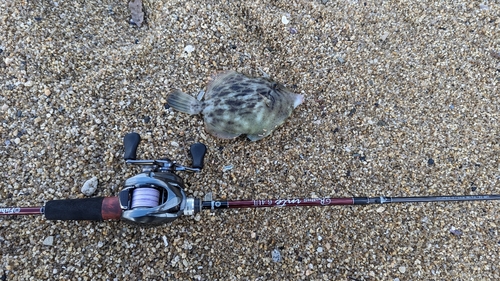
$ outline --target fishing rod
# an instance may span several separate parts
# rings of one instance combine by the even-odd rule
[[[473,201],[500,200],[500,195],[458,195],[454,196],[374,197],[318,198],[267,199],[249,200],[213,200],[210,192],[203,199],[187,197],[184,191],[184,182],[175,172],[179,171],[200,172],[203,167],[206,145],[197,142],[189,147],[192,159],[192,167],[180,165],[170,159],[148,160],[137,160],[136,151],[141,139],[138,133],[129,133],[124,138],[124,159],[127,164],[141,166],[141,173],[126,180],[124,184],[124,189],[115,197],[104,197],[77,199],[49,200],[44,206],[34,207],[0,207],[0,216],[25,215],[44,215],[47,220],[88,220],[92,221],[113,220],[121,220],[131,224],[146,226],[156,226],[171,222],[183,215],[193,215],[205,209],[212,210],[238,208],[290,207],[381,204],[398,203]]]

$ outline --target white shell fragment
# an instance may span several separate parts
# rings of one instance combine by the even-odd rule
[[[283,15],[282,18],[282,23],[286,25],[287,23],[288,25],[289,21],[285,15]]]
[[[194,51],[195,49],[195,47],[191,45],[187,45],[186,47],[185,45],[184,51],[189,54],[190,53]]]
[[[91,196],[96,190],[98,185],[98,178],[96,177],[92,177],[91,179],[87,180],[84,184],[81,189],[81,192],[87,196]]]

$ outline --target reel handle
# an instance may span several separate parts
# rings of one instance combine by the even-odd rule
[[[195,143],[190,146],[190,151],[192,159],[192,167],[195,168],[202,169],[204,164],[204,158],[206,151],[207,150],[205,145],[201,143]]]
[[[137,148],[141,140],[140,136],[139,134],[134,132],[135,133],[129,133],[125,135],[124,140],[124,151],[125,149],[124,155],[124,159],[127,160],[136,160],[137,156],[136,151],[137,153]]]

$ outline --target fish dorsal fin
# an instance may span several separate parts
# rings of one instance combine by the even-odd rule
[[[227,71],[223,71],[212,75],[207,85],[207,87],[205,95],[205,100],[210,99],[213,95],[214,91],[212,90],[215,88],[226,83],[227,79],[233,76],[239,74],[233,70],[229,70]]]

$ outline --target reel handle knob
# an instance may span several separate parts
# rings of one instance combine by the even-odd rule
[[[195,143],[190,146],[190,151],[192,158],[192,167],[195,168],[202,169],[204,164],[204,158],[206,151],[206,147],[204,144],[200,143]]]
[[[124,159],[127,160],[136,160],[137,155],[136,157],[137,148],[139,144],[141,139],[139,134],[137,133],[129,133],[125,135],[124,140]]]

